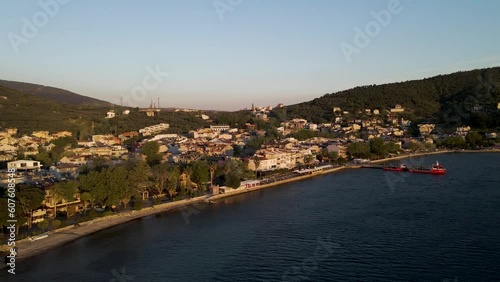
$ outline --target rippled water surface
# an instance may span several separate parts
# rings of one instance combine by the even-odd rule
[[[344,171],[226,199],[219,203],[191,209],[192,215],[172,212],[135,221],[94,234],[19,264],[17,281],[293,281],[446,281],[500,281],[500,154],[479,153],[430,156],[420,159],[427,165],[438,159],[449,170],[445,176],[406,174],[400,179],[398,173],[366,169]]]

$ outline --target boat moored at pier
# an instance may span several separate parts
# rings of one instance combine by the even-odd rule
[[[414,168],[410,169],[409,172],[414,173],[432,174],[437,175],[441,175],[446,173],[446,169],[437,161],[435,165],[434,163],[430,168],[426,168],[422,167]]]
[[[395,165],[393,164],[382,167],[383,171],[404,172],[428,174],[441,175],[446,173],[446,169],[438,162],[437,162],[430,167],[409,167],[404,164]]]
[[[409,170],[405,164],[400,164],[398,165],[394,165],[384,166],[382,169],[385,171],[405,172],[409,171]]]

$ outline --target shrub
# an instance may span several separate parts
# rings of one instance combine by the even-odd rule
[[[52,226],[54,230],[60,227],[62,223],[60,220],[53,220],[51,223]]]
[[[138,198],[140,199],[136,199],[134,203],[134,209],[137,210],[141,210],[143,208],[143,204],[144,204],[142,199]]]

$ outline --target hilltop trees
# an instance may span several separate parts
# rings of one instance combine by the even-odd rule
[[[409,115],[416,119],[427,119],[433,117],[439,121],[448,124],[459,122],[479,128],[494,128],[500,125],[500,112],[495,108],[499,100],[500,88],[498,82],[500,78],[500,67],[456,73],[418,80],[378,85],[361,86],[335,93],[328,94],[310,101],[286,107],[287,118],[302,118],[316,123],[331,122],[333,117],[332,107],[339,107],[352,113],[365,109],[377,109],[382,110],[391,108],[398,104],[407,109],[404,115]],[[479,112],[473,110],[476,105],[483,109]]]

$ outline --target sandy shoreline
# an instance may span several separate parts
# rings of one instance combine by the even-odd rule
[[[139,211],[132,211],[95,219],[94,221],[80,223],[80,227],[76,228],[72,226],[65,227],[52,232],[47,238],[32,242],[28,242],[28,238],[17,241],[18,255],[16,260],[20,261],[39,254],[50,249],[63,245],[76,240],[81,237],[86,236],[111,227],[144,217],[160,213],[201,202],[210,202],[250,192],[306,179],[350,168],[359,168],[355,167],[342,166],[327,170],[315,172],[315,173],[274,182],[251,188],[235,190],[225,194],[201,196],[196,198],[166,203],[143,209]],[[420,153],[409,155],[405,155],[373,161],[370,163],[378,163],[414,157],[459,152],[457,153],[484,152],[500,152],[500,150],[482,151],[462,151],[440,150],[441,151]],[[6,245],[2,245],[1,250],[8,250]]]

